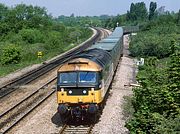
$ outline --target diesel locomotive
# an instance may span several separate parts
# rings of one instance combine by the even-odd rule
[[[58,69],[57,76],[57,95],[58,111],[61,117],[62,122],[69,117],[76,119],[80,119],[89,118],[96,121],[96,117],[103,106],[103,102],[108,91],[108,89],[113,78],[114,72],[117,67],[119,60],[122,55],[123,47],[123,27],[117,27],[108,37],[100,41],[81,53],[73,57],[65,63]]]

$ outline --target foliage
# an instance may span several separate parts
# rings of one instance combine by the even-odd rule
[[[177,17],[178,15],[177,20],[177,24],[180,25],[180,10],[179,10],[178,14]]]
[[[138,37],[132,38],[132,42],[130,44],[130,51],[133,57],[134,56],[143,56],[141,57],[155,56],[158,58],[163,58],[167,57],[171,54],[169,49],[170,47],[171,41],[175,40],[177,42],[180,37],[179,33],[180,27],[180,26],[177,25],[176,21],[175,16],[168,14],[169,15],[165,15],[157,16],[159,17],[155,20],[154,20],[144,23],[140,27],[142,31],[139,32],[137,36]]]
[[[146,20],[147,19],[147,15],[148,15],[146,7],[144,2],[140,2],[136,3],[132,3],[130,7],[130,11],[127,12],[127,21],[128,21],[131,20],[129,21],[142,20]]]
[[[149,32],[148,33],[144,32],[138,34],[136,38],[133,38],[130,44],[130,51],[133,57],[134,56],[144,57],[151,56],[155,56],[159,58],[164,58],[170,55],[170,51],[169,50],[171,42],[171,40],[177,40],[178,38],[179,37],[174,34],[160,34],[156,31],[155,33],[153,30]],[[164,31],[159,29],[160,32],[162,32]]]
[[[155,11],[157,7],[157,3],[156,2],[152,2],[150,3],[149,12],[149,20],[152,20],[155,16],[156,12],[155,14]]]
[[[48,15],[46,9],[36,6],[21,4],[15,6],[10,8],[0,3],[0,46],[2,49],[0,49],[1,60],[0,69],[0,75],[5,75],[4,71],[5,72],[10,73],[10,71],[4,69],[7,68],[12,71],[16,69],[24,67],[28,65],[40,62],[37,56],[38,51],[43,51],[43,56],[40,60],[45,60],[50,58],[63,52],[71,48],[85,40],[92,35],[92,31],[88,28],[81,27],[77,26],[73,27],[68,27],[64,24],[52,18],[52,16]],[[12,63],[18,63],[12,66],[7,64]],[[15,47],[8,47],[13,45],[8,45],[10,44],[14,44]],[[6,52],[1,50],[5,48]],[[70,18],[75,18],[74,16]],[[75,44],[72,46],[71,44]]]
[[[21,36],[23,41],[31,44],[37,43],[44,42],[44,39],[42,38],[44,38],[42,34],[39,30],[35,29],[23,29],[19,31],[19,35]]]
[[[53,26],[52,24],[52,30],[54,31],[61,32],[61,33],[65,32],[66,28],[64,25],[64,24],[56,22],[55,22]]]
[[[9,45],[3,48],[2,53],[1,59],[1,63],[4,65],[15,63],[15,64],[19,63],[22,57],[21,56],[21,48],[18,47],[12,44]]]
[[[135,110],[133,117],[126,123],[126,127],[130,130],[131,133],[154,133],[158,134],[171,133],[178,133],[180,124],[179,120],[180,114],[180,93],[179,95],[180,83],[179,81],[180,77],[180,53],[179,49],[175,44],[171,44],[171,52],[173,53],[170,58],[170,63],[166,62],[166,63],[156,60],[156,58],[150,58],[145,60],[145,66],[140,68],[137,78],[140,83],[142,87],[133,89],[134,94],[132,102],[133,106]],[[171,123],[167,122],[170,121]]]
[[[178,116],[173,119],[174,118],[168,118],[166,119],[161,116],[163,120],[162,120],[160,125],[157,125],[155,129],[157,130],[155,131],[156,133],[169,134],[178,134],[180,131],[180,117],[178,114]]]
[[[179,83],[180,75],[180,55],[179,40],[180,36],[179,13],[175,14],[167,12],[163,14],[158,14],[156,10],[156,3],[152,2],[151,1],[149,11],[149,20],[141,21],[138,22],[141,30],[135,37],[131,37],[130,48],[131,55],[137,57],[145,57],[145,65],[139,67],[139,71],[137,77],[138,82],[140,83],[141,87],[133,89],[134,94],[132,100],[132,104],[135,111],[131,119],[126,123],[126,127],[129,129],[130,133],[140,133],[144,134],[148,133],[161,134],[168,134],[170,133],[175,134],[180,132],[180,121],[179,123],[180,115],[180,81]]]
[[[180,48],[176,47],[175,43],[174,45],[173,43],[171,47],[171,53],[172,51],[170,66],[168,70],[168,86],[171,91],[173,91],[172,96],[173,94],[174,100],[174,102],[180,106],[180,80],[179,82],[180,74]],[[180,108],[179,111],[180,113]]]
[[[56,21],[63,23],[64,25],[73,27],[76,26],[84,26],[82,27],[87,26],[85,27],[92,26],[96,26],[94,27],[98,26],[102,26],[103,21],[107,19],[108,17],[109,19],[109,16],[105,16],[105,15],[99,17],[95,16],[92,17],[88,16],[83,17],[81,16],[76,16],[76,18],[74,14],[72,14],[72,15],[68,17],[69,16],[66,16],[62,15],[57,18]]]
[[[46,44],[48,44],[44,47],[48,50],[51,49],[57,49],[61,47],[61,49],[64,48],[59,45],[62,44],[62,41],[60,37],[61,37],[61,34],[59,32],[53,31],[51,32],[49,32],[48,37],[47,41],[46,39]]]

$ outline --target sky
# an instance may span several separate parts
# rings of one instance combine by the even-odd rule
[[[112,15],[123,14],[127,12],[127,10],[129,10],[131,2],[132,3],[142,2],[142,1],[146,3],[146,7],[149,8],[150,1],[157,2],[158,7],[165,6],[165,10],[178,12],[178,11],[180,8],[180,0],[0,0],[0,3],[2,3],[10,7],[21,3],[29,5],[36,5],[41,7],[45,7],[48,11],[48,13],[55,17],[62,15],[70,16],[73,12],[75,16],[97,16],[106,14],[108,15]]]

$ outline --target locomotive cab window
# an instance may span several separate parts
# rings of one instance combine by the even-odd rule
[[[85,85],[90,85],[94,84],[93,85],[97,83],[98,79],[97,72],[84,71],[82,72],[67,72],[59,73],[58,78],[58,85],[76,85],[74,84],[82,85],[87,84]]]
[[[96,72],[79,72],[79,83],[96,83],[97,79],[97,77]]]
[[[68,72],[66,73],[60,73],[59,75],[59,79],[58,83],[61,84],[72,84],[76,83],[77,79],[77,73],[75,72]]]

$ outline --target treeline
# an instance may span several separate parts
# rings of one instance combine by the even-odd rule
[[[44,60],[61,53],[73,47],[77,44],[85,40],[91,36],[92,32],[90,29],[81,27],[75,26],[68,27],[61,23],[55,20],[52,16],[48,15],[47,10],[43,8],[36,6],[21,4],[10,8],[3,4],[0,4],[0,58],[0,75],[6,74],[6,68],[13,64],[12,69],[10,66],[9,72],[16,68],[23,67],[29,64],[39,62],[37,55],[38,50],[43,52],[43,56],[40,60]]]
[[[141,31],[140,31],[136,37],[131,39],[130,47],[131,55],[137,57],[143,57],[154,56],[160,59],[167,57],[171,54],[169,47],[170,48],[171,41],[179,42],[180,34],[180,9],[178,13],[170,13],[161,8],[156,10],[157,6],[156,2],[151,2],[149,7],[149,11],[148,13],[145,9],[145,3],[144,5],[142,1],[141,3],[131,4],[130,11],[130,13],[128,10],[127,16],[129,16],[127,20],[127,23],[132,23],[136,22],[139,26]],[[139,11],[144,15],[140,15],[139,18],[134,16],[138,16]]]
[[[113,17],[111,16],[106,15],[96,16],[76,16],[73,14],[69,15],[71,16],[66,16],[62,15],[55,19],[57,20],[57,21],[62,23],[67,26],[81,26],[85,27],[83,26],[87,27],[91,26],[92,27],[103,27],[103,21],[104,23],[107,19]]]
[[[180,19],[179,13],[173,13],[175,12],[170,13],[169,11],[166,11],[164,6],[157,8],[158,6],[156,2],[151,2],[148,8],[146,6],[144,2],[139,2],[137,3],[132,3],[130,6],[130,10],[126,12],[128,13],[122,15],[118,15],[115,17],[111,17],[109,18],[103,23],[104,27],[111,28],[113,28],[117,26],[117,21],[119,24],[119,26],[128,25],[136,25],[143,26],[144,24],[144,23],[155,20],[159,18],[159,16],[162,16],[171,15],[177,19],[177,23],[178,21],[179,23]]]

